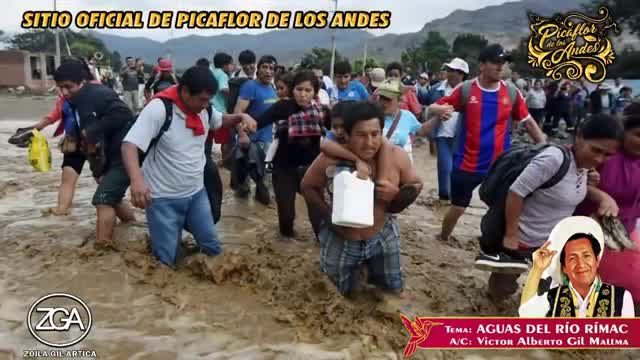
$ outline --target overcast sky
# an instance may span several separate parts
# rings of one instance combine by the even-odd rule
[[[224,10],[235,11],[248,10],[263,11],[332,10],[334,4],[332,0],[297,1],[285,0],[137,0],[93,0],[89,1],[71,0],[57,0],[58,10],[67,10],[74,14],[82,10],[140,10],[144,11],[181,10],[196,10],[215,11]],[[338,0],[339,10],[388,10],[392,12],[391,26],[384,30],[371,30],[373,34],[415,32],[422,28],[426,22],[446,16],[456,9],[472,10],[506,2],[506,0],[344,0]],[[19,31],[23,12],[30,10],[52,10],[54,0],[14,0],[1,2],[4,9],[0,13],[0,30],[11,33]],[[131,37],[142,36],[158,40],[170,39],[171,31],[162,29],[137,29],[135,30],[100,30],[111,34]],[[195,34],[202,35],[214,35],[226,32],[241,33],[259,33],[267,30],[203,30],[175,29],[172,36],[177,37]]]

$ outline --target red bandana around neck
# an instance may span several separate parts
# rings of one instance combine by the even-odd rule
[[[188,110],[180,98],[177,85],[173,85],[165,90],[160,92],[156,94],[153,98],[162,98],[170,100],[186,115],[185,121],[186,127],[193,130],[193,136],[201,136],[205,134],[205,129],[199,114]]]

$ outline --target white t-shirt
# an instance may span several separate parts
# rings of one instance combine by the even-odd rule
[[[614,86],[611,91],[611,92],[614,96],[616,98],[621,95],[620,94],[621,89],[625,86],[622,84],[619,86]]]
[[[436,133],[436,137],[455,138],[457,126],[459,114],[458,112],[453,112],[450,118],[445,121],[441,121]],[[438,90],[444,90],[444,96],[449,96],[453,92],[454,88],[450,86],[446,80],[441,82]]]
[[[601,99],[602,109],[610,109],[611,107],[609,95],[609,93],[605,93],[607,94],[601,95]]]
[[[206,159],[204,154],[206,135],[210,127],[216,129],[222,127],[222,113],[213,108],[212,116],[209,120],[206,109],[199,114],[205,129],[203,136],[194,136],[193,130],[186,127],[185,120],[185,114],[174,104],[172,121],[169,128],[146,156],[142,169],[145,183],[150,189],[152,198],[164,198],[177,199],[191,196],[201,190],[204,185],[203,179]],[[157,137],[166,117],[165,107],[161,99],[154,99],[146,105],[123,141],[135,144],[140,150],[147,152],[150,142]]]
[[[329,95],[326,90],[322,89],[319,89],[318,95],[318,99],[320,104],[329,106],[330,104],[330,99]]]
[[[326,90],[328,94],[332,94],[334,90],[335,86],[332,80],[329,76],[325,75],[323,75],[322,80],[325,86]]]
[[[543,89],[538,90],[532,89],[527,94],[526,98],[527,106],[531,109],[544,109],[546,104],[546,95]]]

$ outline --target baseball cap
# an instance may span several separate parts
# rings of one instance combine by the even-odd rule
[[[402,84],[406,86],[411,86],[416,85],[417,81],[415,78],[410,75],[405,75],[401,80]]]
[[[157,67],[159,72],[160,71],[172,71],[172,62],[168,59],[163,59],[159,61]]]
[[[590,234],[599,242],[601,251],[598,257],[599,261],[602,257],[605,249],[603,229],[597,221],[590,217],[580,216],[573,216],[564,219],[557,224],[553,229],[549,237],[550,244],[548,249],[557,251],[553,258],[549,267],[542,276],[543,279],[550,275],[557,284],[563,284],[563,279],[562,266],[560,260],[561,253],[569,238],[578,233]]]
[[[419,77],[425,79],[425,80],[429,80],[430,79],[429,75],[425,72],[424,72],[420,74]]]
[[[371,85],[372,86],[377,88],[378,87],[384,82],[386,74],[385,73],[385,69],[381,68],[374,68],[368,74],[370,79]]]
[[[511,55],[506,54],[503,47],[499,44],[491,44],[486,47],[480,52],[479,57],[479,61],[482,63],[486,62],[499,63],[510,62],[513,60]]]
[[[396,80],[387,80],[378,87],[377,92],[378,95],[389,99],[399,99],[401,95],[401,89],[400,82]]]
[[[466,74],[469,74],[469,66],[467,62],[460,58],[453,58],[449,63],[445,63],[444,66],[445,68],[449,68],[449,69],[461,71]]]

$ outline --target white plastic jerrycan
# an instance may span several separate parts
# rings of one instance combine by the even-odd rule
[[[355,228],[362,228],[372,226],[374,222],[374,183],[369,180],[363,180],[358,178],[355,172],[344,169],[335,175],[333,182],[333,196],[332,223],[336,225]]]

